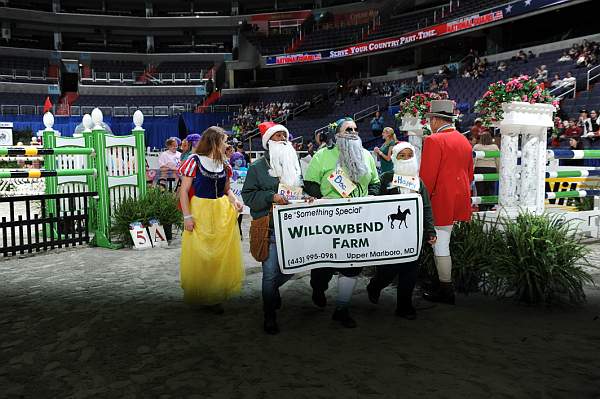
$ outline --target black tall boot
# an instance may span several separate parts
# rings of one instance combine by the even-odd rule
[[[434,292],[423,292],[423,298],[429,301],[433,302],[449,304],[454,305],[455,301],[454,287],[452,282],[440,282],[438,290]]]

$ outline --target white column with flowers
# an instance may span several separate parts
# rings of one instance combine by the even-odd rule
[[[518,187],[518,205],[521,210],[539,214],[544,213],[545,189],[545,176],[547,161],[546,153],[547,147],[547,129],[553,126],[552,116],[556,108],[551,104],[532,104],[528,102],[512,102],[503,104],[504,118],[500,125],[501,130],[513,132],[518,131],[521,135],[521,171]],[[502,151],[502,156],[506,155]]]
[[[523,211],[539,214],[544,212],[545,192],[545,176],[547,161],[546,153],[547,141],[547,129],[553,126],[553,114],[558,103],[545,89],[529,76],[521,76],[508,82],[499,81],[490,85],[480,101],[476,103],[476,110],[487,122],[499,127],[501,135],[501,144],[498,203],[501,210],[513,216]],[[521,162],[519,166],[519,143],[521,150]]]

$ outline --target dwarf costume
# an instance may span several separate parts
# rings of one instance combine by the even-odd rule
[[[346,122],[353,122],[352,118],[344,118],[337,121],[330,129],[327,146],[316,152],[309,164],[304,178],[305,190],[311,196],[317,198],[344,198],[342,194],[335,189],[329,179],[339,166],[347,174],[347,167],[340,164],[340,154],[339,143],[333,144],[334,136],[344,133],[339,131]],[[326,299],[325,292],[328,288],[329,282],[335,272],[339,272],[338,287],[338,295],[333,319],[339,321],[346,327],[356,327],[355,321],[350,318],[348,309],[357,277],[363,269],[359,267],[352,268],[320,268],[311,270],[311,285],[313,289],[313,302],[320,307],[326,307]],[[365,197],[369,195],[378,195],[380,183],[374,159],[367,150],[363,148],[356,131],[355,138],[361,147],[360,151],[365,172],[360,178],[353,182],[356,187],[349,193],[348,197]]]
[[[440,286],[440,291],[434,294],[426,293],[424,298],[438,302],[454,303],[454,294],[451,275],[452,263],[450,252],[450,241],[453,224],[459,221],[470,221],[472,212],[471,201],[471,184],[473,180],[473,165],[472,148],[469,142],[453,125],[454,115],[454,103],[450,100],[432,100],[431,105],[431,112],[425,115],[429,118],[436,117],[446,120],[447,124],[442,126],[424,141],[420,172],[420,176],[428,190],[431,200],[437,238],[437,242],[433,247]]]
[[[265,320],[264,327],[266,333],[273,334],[279,333],[279,329],[276,322],[276,312],[281,306],[281,299],[279,288],[294,275],[281,273],[273,229],[273,223],[272,210],[274,195],[277,194],[280,181],[270,164],[269,141],[276,132],[283,132],[289,139],[289,132],[284,126],[271,122],[264,122],[259,125],[259,130],[262,136],[263,147],[265,151],[264,156],[256,160],[249,166],[241,194],[245,205],[249,207],[252,218],[256,219],[270,215],[269,226],[269,250],[267,259],[262,262],[263,273],[262,278],[262,288],[263,308]],[[297,175],[300,180],[300,167],[298,163]]]
[[[431,205],[427,190],[422,180],[418,191],[414,191],[409,188],[392,185],[395,174],[412,177],[418,176],[418,162],[416,156],[416,149],[410,143],[400,142],[392,148],[392,159],[395,169],[384,173],[380,176],[381,182],[379,195],[387,195],[417,193],[421,195],[423,204],[424,224],[424,242],[436,236],[433,220]],[[416,312],[412,304],[412,295],[416,283],[419,260],[411,262],[377,266],[376,273],[367,286],[368,295],[371,302],[377,304],[379,300],[381,290],[386,287],[398,276],[397,298],[396,315],[412,320],[416,318]],[[398,160],[397,156],[403,149],[410,149],[413,154],[412,158],[405,160]]]

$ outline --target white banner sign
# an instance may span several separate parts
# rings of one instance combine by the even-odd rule
[[[302,203],[283,206],[275,206],[273,211],[276,243],[281,273],[289,274],[321,267],[343,268],[402,263],[417,260],[422,246],[423,216],[422,198],[417,194],[324,200],[315,201],[312,205]]]

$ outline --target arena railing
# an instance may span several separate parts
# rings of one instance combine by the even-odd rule
[[[92,77],[82,77],[80,80],[82,84],[89,83],[107,83],[116,82],[126,84],[130,84],[143,83],[147,80],[157,84],[170,83],[200,83],[206,80],[204,77],[204,71],[196,72],[160,73],[154,73],[152,74],[145,71],[119,72],[109,72],[92,70]]]
[[[598,65],[591,68],[587,71],[587,77],[586,90],[589,91],[590,89],[591,81],[599,77],[600,75],[600,65]],[[592,72],[595,71],[597,72]]]
[[[359,111],[353,115],[353,119],[357,122],[362,120],[369,116],[374,114],[380,110],[380,108],[378,104],[371,106],[360,111]]]
[[[577,86],[577,82],[575,81],[572,87],[569,89],[561,93],[556,95],[556,98],[559,100],[563,99],[566,95],[572,93],[572,98],[576,98]],[[552,94],[562,89],[564,90],[567,87],[563,86],[559,86],[549,91],[551,92],[548,93]]]
[[[37,80],[56,81],[59,79],[56,77],[49,77],[46,70],[21,69],[5,68],[0,68],[0,78],[11,79],[18,79]]]

